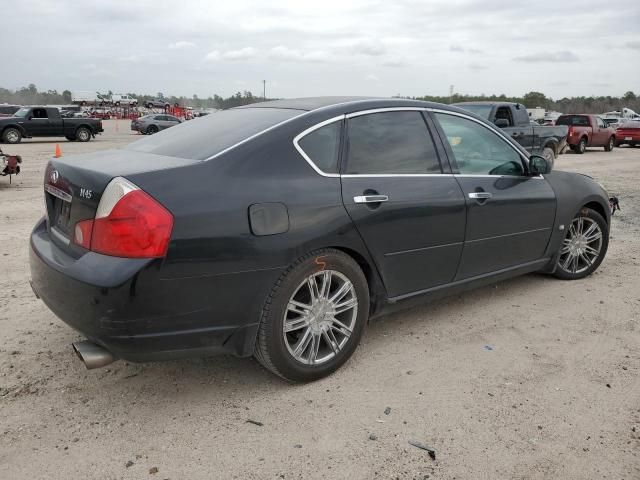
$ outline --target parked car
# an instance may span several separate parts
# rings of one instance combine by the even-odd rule
[[[469,111],[492,122],[502,129],[529,152],[543,156],[552,164],[565,147],[567,132],[567,127],[557,127],[536,125],[531,123],[526,108],[521,104],[506,102],[462,102],[454,105]]]
[[[16,105],[12,105],[4,104],[0,106],[0,118],[9,117],[13,116],[21,107]]]
[[[162,98],[158,98],[148,101],[145,102],[145,107],[150,109],[155,108],[161,108],[167,110],[170,106],[170,104],[166,99]]]
[[[640,121],[628,121],[618,127],[615,133],[616,139],[616,146],[625,145],[625,144],[635,148],[636,145],[640,145]]]
[[[59,110],[54,107],[24,107],[17,111],[14,117],[0,119],[0,137],[4,143],[18,144],[22,138],[41,137],[50,137],[65,136],[68,140],[85,142],[103,131],[102,121],[89,118],[63,118]]]
[[[606,152],[612,151],[615,145],[615,129],[606,124],[603,119],[596,115],[578,114],[567,114],[559,117],[555,124],[568,126],[569,130],[567,139],[567,143],[574,152],[581,154],[585,152],[587,147],[603,147]]]
[[[291,381],[311,381],[338,369],[354,352],[368,320],[389,311],[530,272],[546,272],[562,279],[582,279],[596,270],[607,252],[610,216],[608,195],[596,181],[585,175],[551,170],[548,160],[529,153],[495,125],[456,107],[411,100],[332,97],[265,102],[228,110],[192,120],[119,149],[51,159],[44,175],[46,214],[34,227],[29,245],[32,288],[53,312],[88,339],[73,345],[89,369],[105,365],[117,358],[140,361],[215,353],[255,356],[267,369]]]
[[[137,131],[144,134],[153,134],[170,127],[180,124],[181,120],[175,116],[162,114],[153,114],[140,117],[131,121],[131,130]]]
[[[112,101],[115,106],[127,106],[136,107],[138,104],[138,100],[132,96],[125,94],[113,94],[111,98]]]

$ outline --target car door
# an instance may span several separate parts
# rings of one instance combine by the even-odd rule
[[[154,119],[155,119],[154,123],[158,126],[159,130],[162,130],[166,128],[170,125],[169,123],[166,115],[156,115]]]
[[[441,159],[446,162],[443,150],[438,151],[424,116],[420,110],[388,110],[383,111],[357,112],[347,116],[346,135],[341,178],[343,203],[374,260],[384,282],[389,296],[396,297],[416,292],[453,281],[462,250],[465,225],[465,203],[463,195],[447,164],[441,166]]]
[[[40,137],[49,135],[51,132],[51,127],[46,108],[33,108],[26,120],[25,126],[29,135],[35,137],[40,136]]]
[[[610,132],[606,124],[601,117],[594,117],[594,139],[591,144],[594,146],[604,146],[608,141],[610,136]],[[597,131],[597,137],[595,132]]]
[[[455,177],[464,193],[467,207],[467,217],[464,247],[456,281],[528,263],[542,258],[552,231],[556,207],[556,199],[553,190],[542,176],[529,176],[526,172],[526,162],[518,148],[511,144],[496,130],[472,118],[453,113],[439,112],[433,114],[440,135],[445,145]]]
[[[171,115],[167,115],[168,127],[175,126],[182,122],[176,117]]]

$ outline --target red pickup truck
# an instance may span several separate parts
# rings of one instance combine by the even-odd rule
[[[579,154],[584,153],[587,147],[604,147],[605,152],[613,150],[615,143],[615,130],[606,124],[602,118],[596,115],[578,114],[561,115],[556,121],[556,125],[565,125],[569,127],[567,138],[567,143],[573,151]]]

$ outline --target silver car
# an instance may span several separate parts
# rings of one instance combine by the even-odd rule
[[[143,134],[153,134],[159,131],[176,125],[183,121],[173,115],[160,114],[150,114],[131,121],[131,130],[137,131]]]

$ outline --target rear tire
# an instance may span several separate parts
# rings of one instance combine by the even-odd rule
[[[587,142],[586,138],[582,138],[576,147],[574,151],[578,154],[584,154],[584,153],[586,150]]]
[[[604,149],[607,153],[608,152],[612,151],[615,145],[615,138],[613,137],[612,136],[604,147]]]
[[[545,147],[542,152],[542,155],[547,161],[552,170],[554,165],[555,159],[556,158],[554,149],[551,147]]]
[[[16,144],[21,142],[22,136],[21,132],[17,129],[12,127],[8,127],[10,128],[5,129],[3,133],[2,138],[3,142],[9,144]]]
[[[85,127],[79,127],[76,131],[75,137],[77,141],[84,142],[88,142],[91,138],[91,133],[89,129]]]
[[[306,255],[291,265],[275,284],[264,305],[254,351],[254,356],[265,368],[287,380],[297,382],[313,381],[331,374],[349,359],[357,347],[368,319],[369,311],[369,293],[366,279],[359,265],[349,255],[334,249],[322,249]]]
[[[608,248],[609,234],[608,226],[604,218],[595,210],[588,208],[582,208],[576,215],[566,230],[566,235],[557,258],[557,265],[554,274],[557,278],[568,280],[581,279],[591,274],[599,267],[605,256]]]

